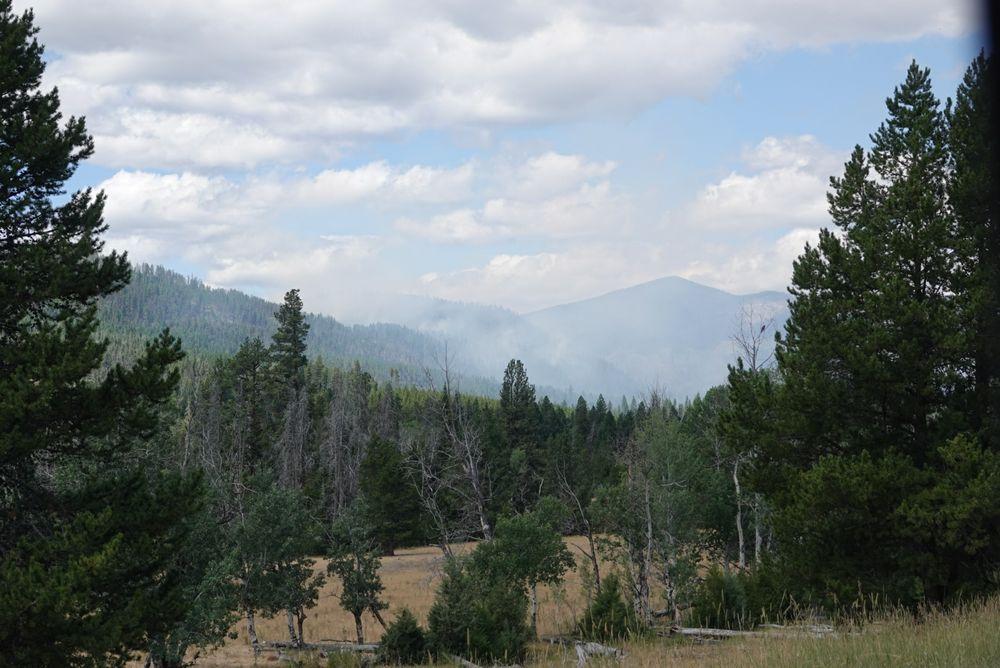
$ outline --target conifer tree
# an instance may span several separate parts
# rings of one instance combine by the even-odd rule
[[[184,615],[184,592],[170,568],[172,554],[183,546],[188,535],[181,521],[197,504],[198,481],[148,472],[134,454],[136,445],[149,439],[159,429],[159,410],[179,379],[172,365],[182,357],[179,342],[166,331],[149,344],[133,367],[114,366],[102,377],[96,376],[108,343],[97,338],[96,300],[123,288],[131,273],[124,254],[102,252],[104,194],[83,190],[64,197],[64,185],[79,164],[94,152],[83,118],[62,118],[57,90],[40,90],[45,65],[31,11],[16,15],[9,0],[0,0],[0,519],[0,644],[4,660],[16,665],[106,665],[118,662],[143,646],[150,635],[165,631]]]
[[[1000,348],[997,344],[1000,339],[1000,224],[997,220],[1000,195],[997,191],[998,148],[992,127],[1000,120],[995,107],[996,77],[992,58],[981,53],[971,64],[958,88],[954,102],[949,99],[946,111],[951,152],[948,197],[956,222],[959,241],[953,291],[958,296],[963,331],[968,337],[968,371],[964,376],[973,381],[974,427],[993,448],[1000,449]]]
[[[969,387],[970,352],[988,371],[990,364],[982,343],[982,271],[972,268],[969,251],[985,225],[982,183],[972,145],[990,142],[987,126],[975,119],[976,80],[986,63],[973,64],[951,118],[951,137],[963,141],[949,153],[949,124],[932,89],[929,71],[912,63],[903,82],[886,102],[888,117],[871,137],[871,151],[855,148],[841,178],[832,178],[828,209],[839,231],[822,230],[817,246],[808,246],[794,264],[789,318],[775,348],[780,381],[765,404],[778,413],[760,441],[754,482],[773,505],[776,533],[792,582],[823,599],[843,603],[874,592],[895,601],[943,600],[986,582],[990,562],[995,569],[999,540],[961,546],[961,533],[975,534],[996,523],[998,512],[979,512],[980,503],[996,508],[996,458],[962,436],[982,421]],[[955,472],[979,467],[985,477],[952,494],[937,493],[944,481],[961,479]],[[744,400],[761,401],[760,392],[742,392],[739,382],[731,386],[735,411]],[[935,518],[946,517],[960,529],[948,535]]]
[[[303,311],[303,304],[297,289],[292,289],[285,294],[284,301],[274,315],[279,325],[272,338],[271,353],[275,364],[277,376],[282,383],[298,388],[301,384],[301,371],[306,365],[306,340],[309,329]]]

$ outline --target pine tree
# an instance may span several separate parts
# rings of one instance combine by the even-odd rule
[[[171,567],[171,555],[183,546],[188,535],[181,521],[197,503],[198,481],[144,471],[134,447],[158,432],[161,406],[174,389],[179,375],[171,366],[182,357],[179,342],[166,331],[148,345],[133,367],[117,365],[95,378],[108,344],[97,339],[96,300],[121,289],[129,280],[129,266],[123,253],[102,254],[104,194],[83,190],[63,199],[65,182],[94,149],[82,118],[62,119],[58,92],[39,90],[45,65],[30,11],[15,15],[9,0],[0,0],[0,519],[0,660],[19,665],[105,665],[121,661],[144,645],[149,635],[164,631],[181,618],[187,601]]]
[[[306,353],[306,340],[309,330],[303,311],[303,304],[297,289],[292,289],[285,294],[284,301],[274,315],[278,323],[278,327],[272,338],[271,353],[274,360],[277,375],[280,381],[287,386],[300,387],[302,382],[301,373],[307,362]]]
[[[755,410],[776,410],[778,418],[761,433],[754,482],[774,506],[777,537],[794,583],[827,600],[850,601],[860,593],[879,593],[897,601],[942,600],[984,577],[974,569],[954,569],[945,564],[957,557],[951,546],[939,543],[929,527],[928,485],[948,470],[970,460],[992,461],[951,440],[975,424],[966,385],[969,343],[962,329],[964,293],[956,294],[956,278],[970,229],[957,224],[949,205],[949,126],[931,87],[929,71],[913,64],[886,104],[889,116],[871,137],[871,152],[856,147],[841,178],[832,178],[828,209],[839,231],[822,230],[817,246],[808,246],[794,264],[789,319],[775,349],[780,379],[772,399],[744,383],[732,384],[734,411],[742,403],[765,400]]]
[[[981,53],[970,65],[958,89],[954,102],[949,100],[946,112],[951,152],[948,196],[957,224],[959,240],[957,270],[954,275],[953,292],[959,296],[963,332],[968,335],[968,372],[963,375],[973,381],[974,425],[986,443],[1000,450],[1000,346],[995,342],[1000,341],[1000,225],[997,221],[997,208],[1000,195],[997,191],[997,164],[998,148],[992,127],[1000,120],[995,107],[996,81],[992,58]]]
[[[383,554],[392,555],[397,547],[416,545],[421,538],[420,523],[421,517],[420,500],[405,470],[403,456],[395,444],[376,437],[369,444],[360,468],[360,490],[364,499],[365,521],[375,542],[379,545]]]

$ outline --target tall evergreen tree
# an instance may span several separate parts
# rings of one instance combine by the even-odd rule
[[[15,665],[107,665],[122,662],[153,634],[164,632],[182,617],[187,601],[171,567],[171,556],[188,537],[180,521],[196,506],[197,481],[145,471],[133,449],[158,431],[160,407],[173,391],[179,377],[172,365],[182,357],[178,341],[165,331],[147,346],[137,362],[129,368],[117,365],[95,378],[108,344],[96,338],[96,300],[122,288],[130,278],[129,266],[123,253],[102,254],[104,195],[86,190],[64,197],[64,185],[79,164],[94,152],[83,118],[62,119],[58,92],[39,89],[45,65],[31,11],[16,15],[9,0],[0,0],[0,519],[0,662]]]
[[[981,53],[970,66],[958,88],[954,102],[949,100],[946,112],[951,152],[948,196],[957,226],[959,242],[953,292],[958,296],[963,331],[968,337],[968,371],[964,376],[972,380],[974,426],[993,448],[1000,448],[1000,347],[997,343],[1000,339],[1000,225],[997,218],[1000,195],[997,191],[997,164],[999,147],[991,127],[1000,120],[995,107],[996,77],[992,58]]]
[[[279,380],[286,384],[298,388],[301,384],[301,371],[306,365],[306,340],[309,329],[303,311],[303,304],[297,289],[291,289],[285,295],[284,300],[275,315],[279,326],[273,336],[271,350]]]
[[[781,434],[759,442],[756,483],[774,505],[778,540],[795,582],[827,600],[849,601],[859,593],[882,593],[897,601],[942,600],[983,579],[982,568],[995,557],[996,541],[960,558],[969,568],[954,568],[958,546],[941,543],[932,523],[941,498],[928,491],[943,475],[976,460],[992,475],[993,459],[956,437],[974,425],[966,387],[967,338],[962,332],[964,294],[955,294],[955,278],[969,229],[958,226],[949,206],[949,139],[947,121],[932,90],[929,72],[913,63],[903,83],[887,101],[888,118],[871,137],[871,153],[856,147],[841,178],[831,178],[830,214],[839,231],[822,230],[817,247],[808,246],[794,265],[789,319],[775,349],[781,383],[775,389]],[[950,507],[957,523],[992,524],[997,516]],[[742,392],[739,382],[732,386],[735,411],[743,398],[760,401],[760,392]],[[983,482],[979,491],[992,489],[993,482]]]

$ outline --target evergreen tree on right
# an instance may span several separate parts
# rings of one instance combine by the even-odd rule
[[[760,434],[755,483],[772,507],[779,548],[791,581],[816,599],[841,605],[873,593],[901,603],[950,599],[989,585],[991,573],[1000,565],[1000,455],[982,428],[985,406],[996,392],[996,366],[972,366],[988,360],[982,329],[990,318],[988,277],[996,270],[971,267],[987,260],[985,251],[972,260],[978,237],[994,236],[996,222],[986,207],[960,213],[959,203],[990,200],[991,178],[967,179],[956,189],[962,170],[956,168],[956,119],[962,118],[963,147],[991,142],[984,89],[989,60],[982,56],[969,70],[954,113],[946,116],[932,90],[929,71],[911,63],[904,81],[887,100],[888,117],[872,136],[870,152],[856,146],[841,178],[832,178],[828,209],[837,230],[822,230],[817,246],[808,246],[794,264],[789,319],[776,347],[779,380],[770,401],[777,402],[773,434]]]

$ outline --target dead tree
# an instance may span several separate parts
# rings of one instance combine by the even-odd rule
[[[774,313],[761,305],[749,302],[742,305],[738,320],[731,339],[736,353],[752,374],[764,373],[774,362],[773,347],[769,353],[763,344],[774,329]],[[738,546],[738,566],[741,570],[746,567],[747,563],[743,513],[744,501],[739,474],[740,465],[753,458],[753,450],[752,446],[748,451],[735,453],[732,458],[732,477],[734,485],[736,508],[736,522]],[[756,494],[751,505],[754,515],[754,553],[755,563],[760,561],[763,543],[761,521],[761,499]]]
[[[562,494],[569,502],[571,510],[574,514],[579,526],[586,536],[588,543],[588,549],[586,550],[574,544],[577,550],[581,552],[590,563],[594,580],[594,592],[599,594],[601,587],[601,578],[599,561],[593,526],[587,513],[577,494],[567,480],[564,471],[560,468],[557,473],[559,486]]]

